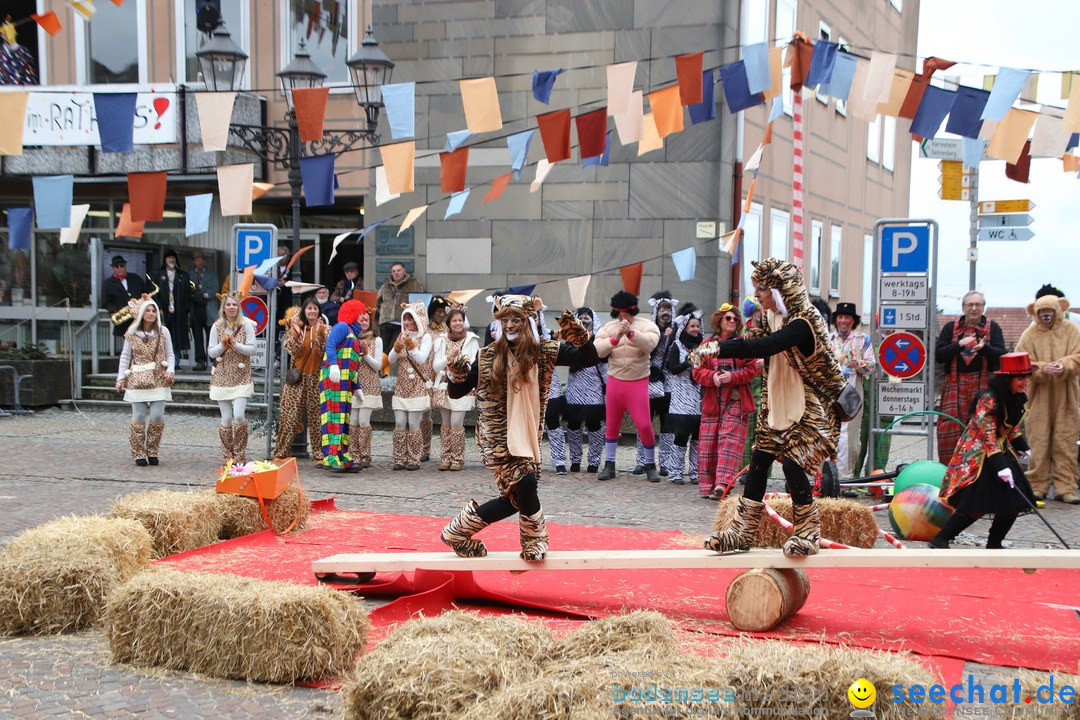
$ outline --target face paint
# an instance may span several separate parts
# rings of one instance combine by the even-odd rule
[[[516,340],[524,328],[525,322],[525,318],[515,315],[509,315],[500,319],[502,329],[508,340]]]
[[[1054,322],[1056,313],[1050,309],[1040,309],[1037,314],[1040,321],[1045,327],[1050,327]]]

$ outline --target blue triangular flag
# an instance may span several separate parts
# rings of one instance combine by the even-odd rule
[[[605,136],[605,143],[602,155],[585,158],[582,164],[582,168],[593,166],[602,166],[606,167],[609,165],[610,131],[608,131]]]
[[[408,300],[409,304],[416,302],[422,302],[425,307],[430,304],[433,297],[433,293],[409,293]]]
[[[7,212],[8,234],[8,250],[14,250],[18,249],[29,250],[31,246],[32,208],[9,208]]]
[[[382,96],[392,137],[396,139],[406,138],[415,136],[415,82],[407,82],[381,86]]]
[[[558,75],[563,72],[562,68],[558,68],[553,70],[534,70],[532,83],[532,87],[534,98],[540,102],[546,104],[550,104],[550,98],[555,80]]]
[[[783,99],[782,93],[774,97],[767,122],[771,122],[780,117],[783,113]]]
[[[385,218],[365,227],[360,233],[356,241],[356,244],[360,244],[367,235],[386,222],[387,218]]]
[[[767,41],[743,47],[743,57],[747,75],[749,91],[753,93],[766,92],[771,86],[771,74],[769,58],[769,45]]]
[[[702,89],[702,102],[698,104],[691,104],[688,108],[692,125],[707,121],[716,119],[717,113],[715,98],[715,82],[712,68],[703,72]]]
[[[536,285],[535,283],[533,284],[526,284],[514,286],[510,286],[507,290],[507,295],[531,295],[535,289]]]
[[[209,221],[212,202],[214,197],[212,193],[185,196],[185,236],[189,237],[193,235],[208,232]]]
[[[744,62],[740,60],[727,66],[720,68],[720,79],[724,89],[725,100],[730,112],[735,113],[757,105],[763,102],[761,94],[750,94]]]
[[[683,250],[675,252],[671,256],[681,282],[686,282],[694,279],[696,268],[696,251],[692,246]]]
[[[968,138],[978,138],[982,125],[981,115],[991,93],[980,89],[961,85],[957,91],[957,95],[950,111],[948,120],[946,124],[946,131]]]
[[[306,206],[309,207],[334,205],[334,170],[335,154],[305,157],[300,157],[300,167]]]
[[[827,84],[831,81],[836,55],[838,51],[838,44],[827,40],[819,39],[814,44],[809,71],[803,84],[812,88],[822,84]]]
[[[130,153],[134,151],[133,134],[137,95],[133,93],[94,93],[95,113],[99,134],[101,150],[106,153]]]
[[[535,133],[535,129],[530,129],[507,137],[507,143],[511,159],[511,166],[515,175],[515,179],[520,179],[520,174],[526,161],[531,141]]]
[[[1080,145],[1080,133],[1072,133],[1067,143],[1066,153],[1067,152]]]
[[[276,277],[256,274],[254,277],[255,281],[265,290],[268,292],[272,291],[278,286],[278,280]]]
[[[450,198],[449,203],[444,216],[444,220],[458,214],[462,211],[467,200],[471,189],[467,187],[465,190],[452,194]]]
[[[956,92],[928,85],[925,90],[921,101],[910,126],[910,134],[930,139],[934,137],[939,129],[943,120],[950,110],[957,96]]]
[[[61,229],[69,226],[73,193],[73,175],[62,175],[58,176],[33,176],[33,190],[38,229]]]
[[[980,119],[1000,121],[1004,118],[1014,101],[1018,98],[1032,71],[1005,67],[1001,67],[995,81],[991,92]]]
[[[849,95],[857,64],[857,58],[853,55],[839,50],[834,56],[830,80],[818,88],[819,92],[846,102]]]
[[[444,150],[446,152],[452,152],[456,150],[471,138],[471,135],[467,129],[447,133],[447,138]]]
[[[975,138],[964,137],[962,140],[962,153],[963,163],[971,167],[977,167],[982,159],[985,141]]]

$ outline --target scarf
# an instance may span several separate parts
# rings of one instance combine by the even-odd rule
[[[469,332],[467,328],[463,328],[460,333],[455,333],[451,330],[447,329],[447,338],[452,341],[460,341],[467,337],[468,332]]]
[[[965,337],[970,336],[974,336],[976,340],[976,344],[981,340],[988,337],[989,333],[989,324],[985,316],[981,318],[978,324],[974,326],[967,324],[965,316],[961,316],[954,324],[952,341],[956,343]],[[973,349],[973,345],[962,349],[960,357],[967,366],[977,359],[977,354]]]

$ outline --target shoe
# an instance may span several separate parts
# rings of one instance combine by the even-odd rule
[[[717,553],[740,552],[748,551],[756,538],[759,526],[764,510],[764,502],[751,500],[745,497],[740,497],[735,516],[725,530],[712,532],[704,543],[704,547]]]
[[[403,468],[407,471],[415,471],[421,469],[419,464],[412,463],[410,464],[406,464]]]
[[[782,549],[785,556],[805,556],[817,554],[819,549],[820,531],[820,517],[816,500],[812,500],[808,505],[793,504],[793,532],[784,543]]]
[[[426,454],[424,454],[420,456],[420,462],[426,462],[430,461],[430,455]]]
[[[1072,505],[1080,505],[1080,497],[1075,493],[1068,493],[1057,498],[1059,500],[1064,503]]]
[[[151,456],[147,458],[148,465],[155,466],[159,465],[159,460],[156,456]]]
[[[567,470],[565,466],[561,465],[555,467],[555,474],[561,476],[567,475]]]
[[[400,471],[405,470],[405,465],[400,463],[396,463],[391,467],[392,471]]]
[[[587,473],[594,474],[598,473],[599,467],[594,465],[590,465],[588,466],[587,467]]]
[[[330,472],[342,474],[352,472],[349,466],[343,465],[336,465],[332,466],[327,466],[327,468]]]
[[[682,478],[672,478],[670,481],[672,484],[681,486],[686,484],[686,480],[685,482]]]
[[[440,538],[446,544],[460,557],[483,557],[487,555],[487,550],[483,542],[472,537],[489,524],[478,515],[478,504],[474,501],[470,501],[452,521],[442,530]]]
[[[580,463],[572,463],[569,469],[571,473],[572,472],[576,473],[581,471],[581,467]],[[595,468],[589,471],[591,472],[595,472]]]
[[[615,476],[616,470],[614,461],[605,461],[604,468],[598,472],[597,479],[599,481],[605,481],[613,479]]]
[[[659,473],[661,477],[666,477],[670,474],[669,473],[667,469],[663,467],[659,468]]]
[[[440,463],[438,470],[441,471],[446,471],[450,470],[451,464],[449,460],[445,460]]]
[[[649,463],[644,466],[645,475],[647,480],[652,483],[659,483],[661,479],[656,467],[655,463]]]
[[[145,458],[138,458],[134,461],[137,466],[144,467],[148,465],[148,460]]]
[[[452,462],[449,468],[450,471],[461,471],[463,468],[463,464],[456,462]]]
[[[645,473],[645,467],[642,465],[636,465],[632,472],[633,475],[641,475]]]

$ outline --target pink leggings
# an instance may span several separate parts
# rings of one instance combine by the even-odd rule
[[[650,447],[655,445],[655,438],[650,411],[648,388],[648,377],[632,381],[623,381],[609,376],[606,388],[606,418],[605,439],[609,441],[616,440],[619,436],[624,414],[628,411],[634,424],[642,445]]]

